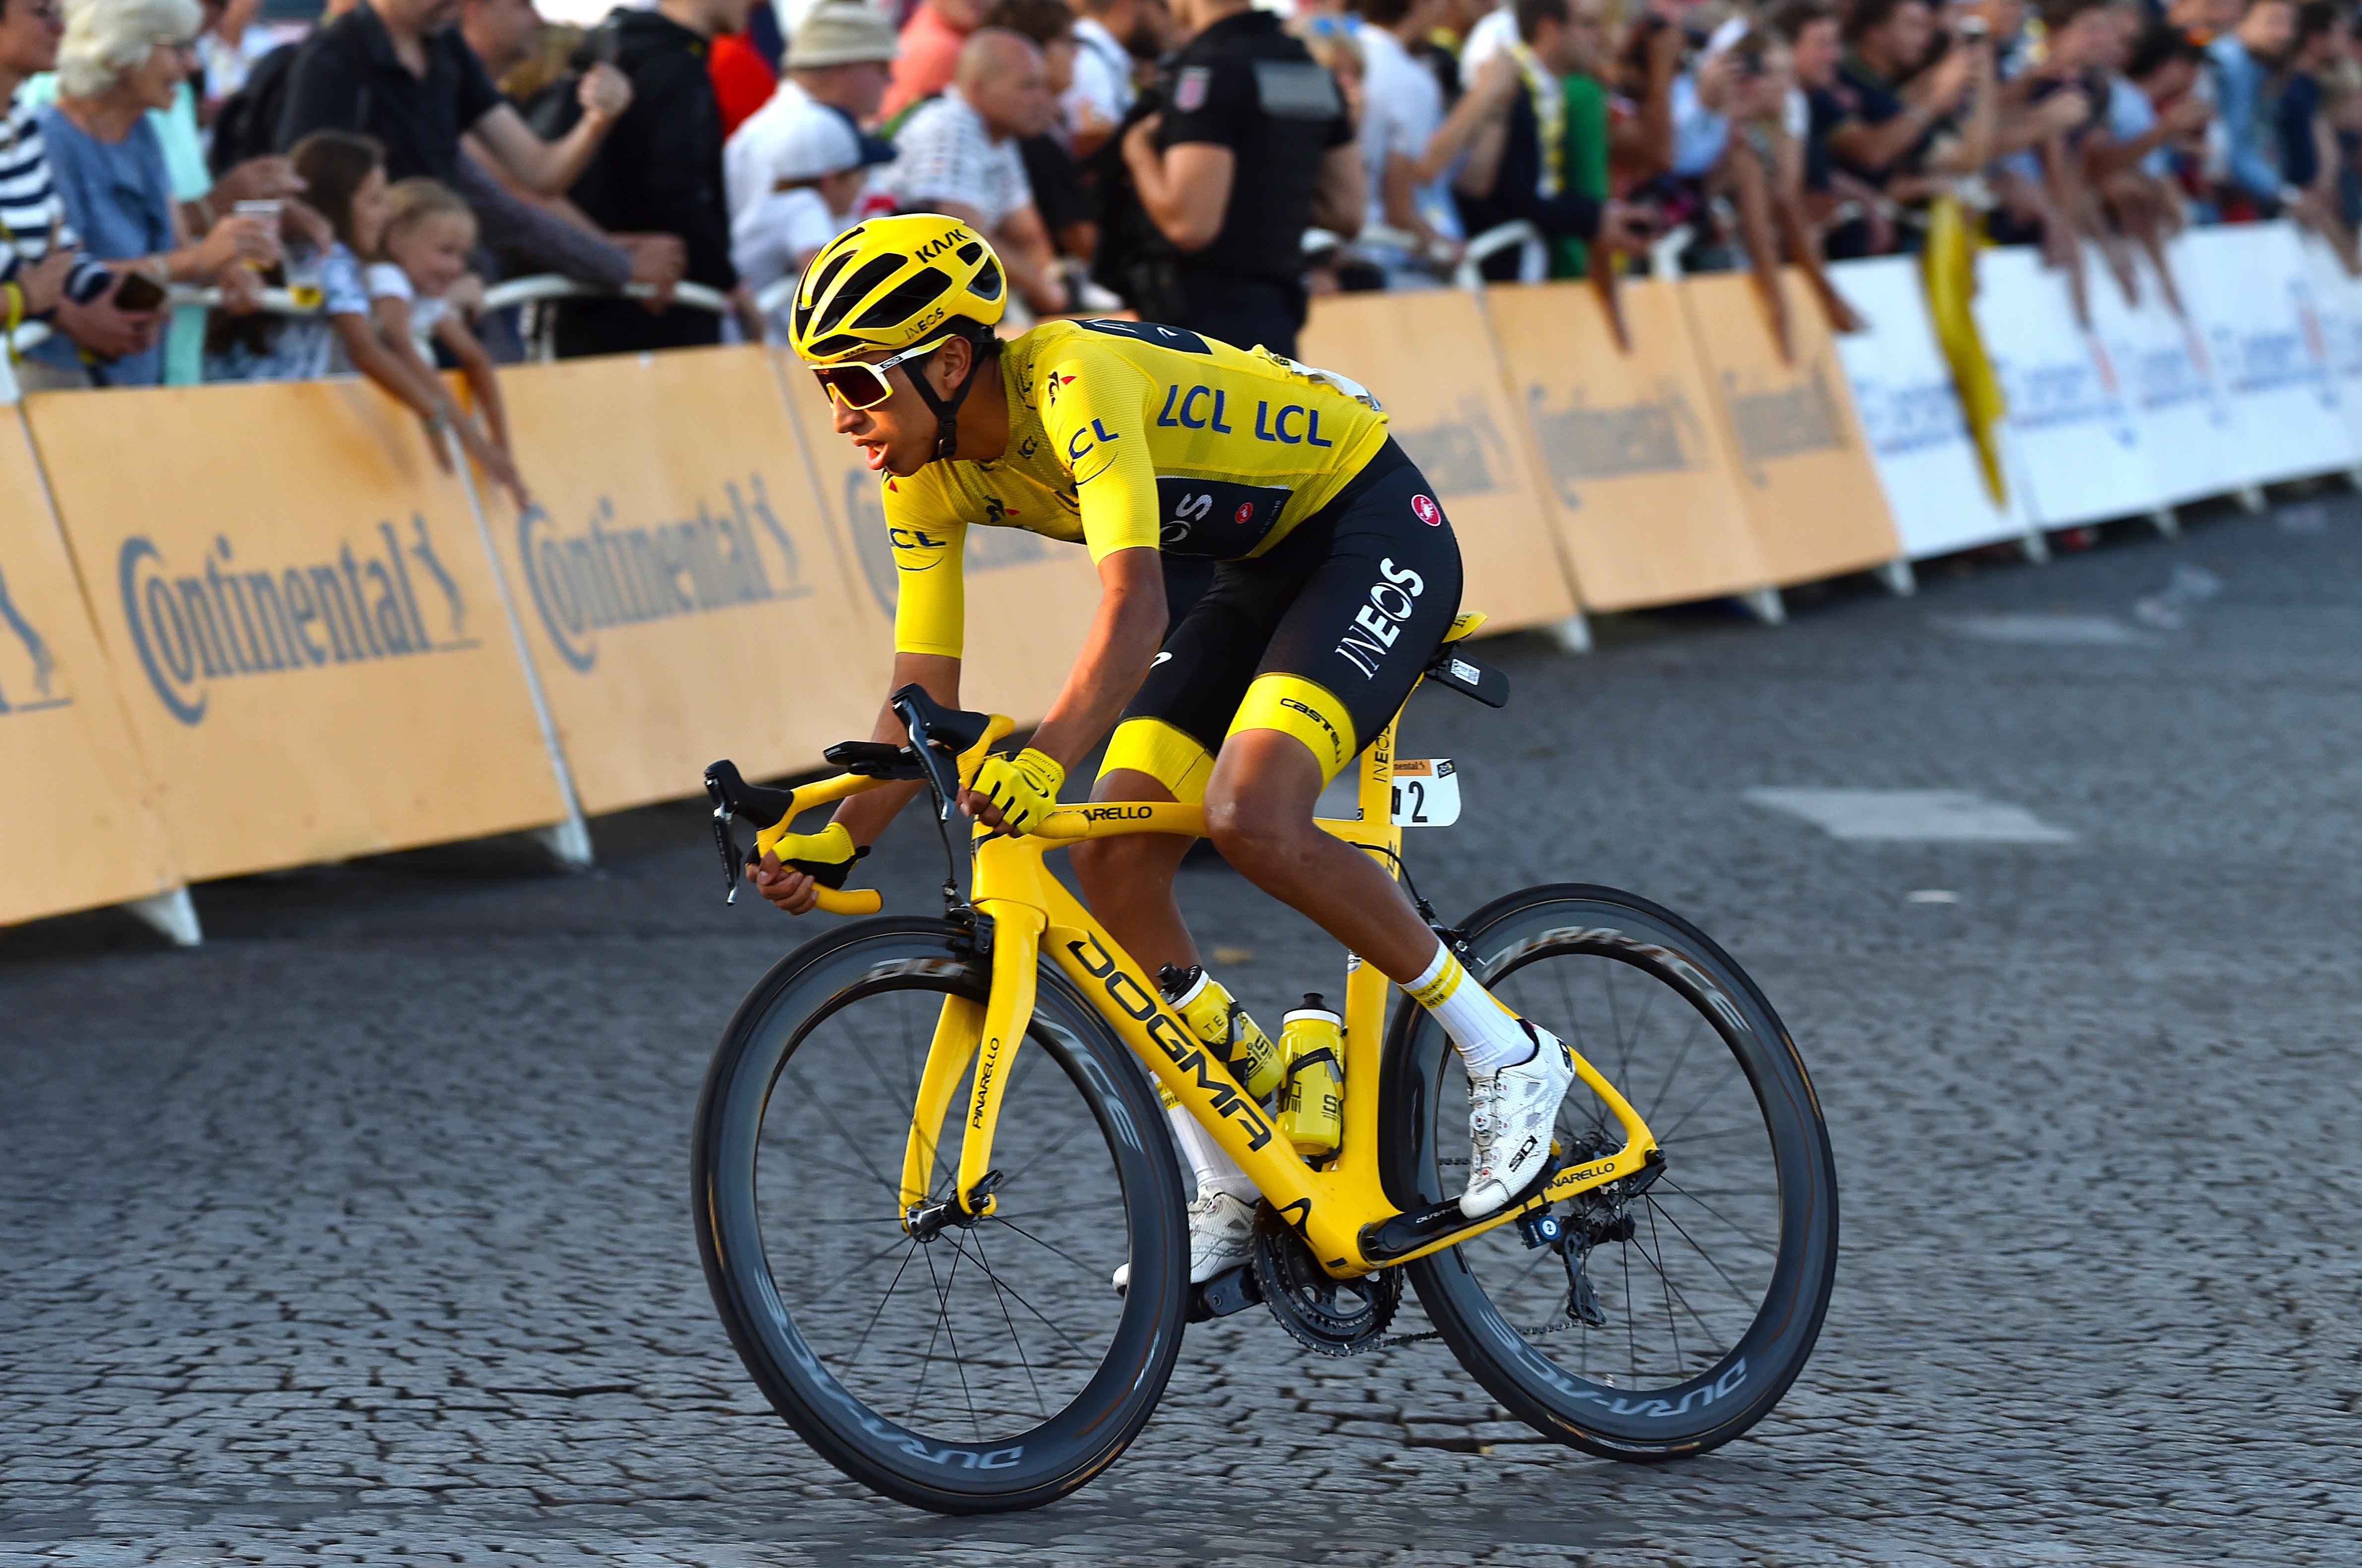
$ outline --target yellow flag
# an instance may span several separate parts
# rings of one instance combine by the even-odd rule
[[[2006,412],[2003,391],[1984,348],[1970,306],[1976,292],[1975,253],[1980,244],[1957,197],[1943,195],[1933,201],[1923,261],[1923,280],[1931,318],[1942,352],[1951,370],[1965,419],[1976,447],[1988,489],[1997,505],[2006,505],[2006,489],[2000,464],[1996,431]]]

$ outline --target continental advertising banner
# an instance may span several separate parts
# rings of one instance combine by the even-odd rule
[[[2215,363],[2244,421],[2247,457],[2258,480],[2279,480],[2338,471],[2356,463],[2356,428],[2349,423],[2326,332],[2316,306],[2301,244],[2291,224],[2272,223],[2192,229],[2177,237],[2168,254]]]
[[[13,409],[0,412],[0,924],[153,895],[180,881],[154,809],[153,788],[131,736],[63,541],[58,531],[22,423]]]
[[[964,566],[966,588],[966,652],[962,670],[962,703],[969,709],[1007,713],[1022,724],[1037,723],[1047,712],[1079,652],[1101,599],[1101,585],[1087,549],[1010,526],[972,526],[967,533]],[[890,680],[891,623],[900,583],[883,510],[879,476],[866,468],[851,443],[833,430],[831,405],[810,372],[784,355],[778,362],[788,409],[800,425],[822,513],[853,563],[854,595],[871,630],[851,678],[867,712],[855,734],[867,736]]]
[[[2018,486],[1997,502],[1986,484],[1955,383],[1931,324],[1917,256],[1893,256],[1838,262],[1829,269],[1833,283],[1869,324],[1868,329],[1835,340],[1885,496],[1907,553],[1915,560],[2025,535],[2030,528]]]
[[[157,784],[160,813],[181,868],[199,880],[513,830],[557,821],[564,810],[461,486],[436,469],[418,422],[363,382],[336,381],[32,394],[24,408],[130,725]],[[136,460],[127,459],[124,432],[138,432]]]
[[[1603,612],[1695,600],[1761,588],[1772,577],[1748,518],[1675,284],[1651,280],[1626,284],[1620,293],[1630,348],[1621,347],[1591,285],[1577,283],[1493,287],[1485,298],[1512,403],[1584,605]]]
[[[2006,397],[2014,483],[2025,487],[2029,511],[2043,528],[2055,528],[2146,513],[2166,503],[2166,493],[2126,389],[2100,335],[2077,319],[2064,277],[2046,267],[2034,248],[2010,246],[1980,254],[1974,316]]]
[[[1558,565],[1557,549],[1489,343],[1480,303],[1463,291],[1341,294],[1319,301],[1300,341],[1302,360],[1359,381],[1386,407],[1392,435],[1415,461],[1442,502],[1461,547],[1463,568],[1462,608],[1485,612],[1490,632],[1552,624],[1575,613],[1573,595]]]
[[[843,548],[820,516],[766,350],[748,347],[605,358],[503,370],[501,383],[534,505],[522,512],[491,485],[479,486],[584,811],[599,813],[696,792],[706,763],[728,756],[754,777],[820,767],[825,745],[869,733],[883,690],[882,639],[856,608]]]
[[[1682,286],[1694,336],[1729,444],[1739,490],[1773,583],[1783,586],[1837,576],[1893,560],[1903,553],[1821,309],[1792,269],[1781,280],[1794,348],[1794,361],[1783,360],[1753,279],[1734,274],[1689,279]]]

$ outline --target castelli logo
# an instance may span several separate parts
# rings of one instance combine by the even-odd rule
[[[1242,525],[1251,522],[1254,514],[1254,504],[1251,502],[1242,502],[1234,514],[1234,523]]]
[[[1414,513],[1422,523],[1429,526],[1439,525],[1442,520],[1440,509],[1433,499],[1423,493],[1414,495],[1411,504]]]

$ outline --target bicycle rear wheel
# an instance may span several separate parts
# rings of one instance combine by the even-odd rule
[[[1464,1366],[1511,1412],[1547,1435],[1606,1457],[1650,1461],[1705,1451],[1743,1433],[1775,1405],[1809,1357],[1832,1289],[1837,1252],[1837,1185],[1827,1133],[1801,1059],[1767,1000],[1735,962],[1687,922],[1635,896],[1595,886],[1531,888],[1486,906],[1467,921],[1467,968],[1506,1003],[1579,1050],[1646,1119],[1664,1154],[1663,1165],[1553,1207],[1565,1241],[1529,1246],[1517,1223],[1406,1265],[1429,1317]],[[1382,1110],[1388,1190],[1398,1204],[1434,1202],[1465,1186],[1469,1151],[1465,1074],[1430,1015],[1406,1003],[1389,1032]],[[1622,1145],[1621,1125],[1579,1080],[1559,1112],[1555,1134],[1569,1165],[1613,1153]]]
[[[700,1107],[693,1152],[696,1231],[710,1287],[741,1359],[775,1408],[820,1454],[854,1479],[908,1504],[953,1514],[1033,1507],[1074,1490],[1119,1456],[1152,1414],[1176,1356],[1187,1302],[1186,1221],[1177,1165],[1156,1097],[1108,1028],[1046,961],[1041,966],[1035,1016],[1008,1073],[993,1158],[1003,1175],[991,1215],[920,1242],[901,1228],[898,1185],[917,1086],[945,999],[985,1001],[989,973],[947,922],[888,919],[863,922],[806,945],[774,967],[740,1007],[716,1052]],[[948,1198],[955,1186],[974,1062],[946,1115],[929,1198]],[[1119,1298],[1109,1276],[1128,1261],[1131,1287]]]

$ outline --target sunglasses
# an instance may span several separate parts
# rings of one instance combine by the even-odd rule
[[[811,367],[824,392],[852,410],[865,411],[881,404],[893,394],[886,374],[892,367],[924,358],[950,339],[948,334],[873,363],[856,362]]]

